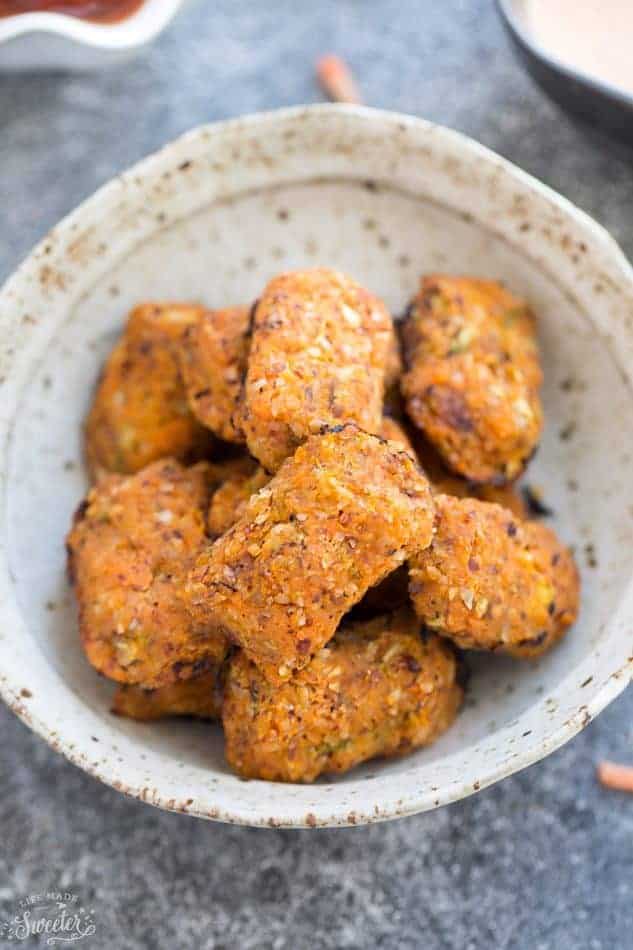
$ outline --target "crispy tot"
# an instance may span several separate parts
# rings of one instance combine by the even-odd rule
[[[251,498],[241,519],[224,535],[200,554],[188,580],[187,595],[192,613],[199,625],[221,626],[272,682],[281,682],[309,663],[310,659],[334,634],[342,616],[374,585],[404,562],[410,552],[431,542],[434,511],[427,480],[406,452],[349,424],[311,438],[286,461],[274,479]]]
[[[195,419],[188,406],[179,365],[178,351],[185,328],[197,320],[203,308],[181,304],[145,304],[135,308],[130,315],[124,332],[103,367],[85,427],[85,451],[89,469],[95,480],[111,472],[128,474],[136,472],[157,459],[169,456],[188,462],[207,457],[212,445],[212,436]]]
[[[187,470],[174,460],[162,460],[129,477],[111,476],[95,486],[79,509],[67,540],[70,576],[74,580],[79,608],[79,626],[83,646],[89,662],[100,672],[118,682],[157,688],[189,677],[223,661],[227,648],[226,638],[210,625],[195,626],[180,595],[188,570],[205,542],[205,522],[209,492],[209,467],[203,463]]]
[[[208,526],[210,537],[217,538],[223,534],[238,521],[243,513],[250,498],[270,481],[271,477],[261,466],[251,459],[251,465],[227,477],[214,493],[211,500],[208,517]],[[382,421],[380,434],[382,438],[393,441],[410,451],[415,460],[415,453],[406,433],[400,424],[393,419],[385,416]],[[393,606],[390,591],[403,588],[400,582],[392,583],[390,578],[385,578],[385,590],[379,594],[376,601],[382,603],[384,594],[384,609],[389,609]],[[399,596],[395,607],[403,602]],[[407,587],[408,580],[405,572],[405,591]]]
[[[228,669],[223,710],[227,762],[243,777],[288,782],[310,782],[323,773],[342,773],[375,756],[397,756],[435,741],[453,721],[463,698],[454,651],[436,635],[420,636],[420,623],[409,608],[371,620],[346,624],[301,672],[278,688],[272,687],[243,652],[233,656]]]
[[[245,438],[236,416],[246,371],[247,357],[250,340],[249,333],[251,307],[234,307],[220,310],[202,310],[198,318],[187,329],[180,352],[182,373],[190,409],[197,419],[220,438],[228,442],[244,444]]]
[[[438,451],[450,469],[472,482],[503,484],[519,476],[536,449],[542,426],[542,411],[538,393],[542,380],[533,316],[526,304],[495,282],[433,275],[422,280],[420,290],[411,307],[403,329],[406,370],[402,383],[408,414]]]
[[[324,427],[352,422],[375,434],[380,430],[387,364],[393,363],[393,322],[383,303],[345,275],[325,268],[288,273],[277,277],[268,284],[256,306],[243,402],[242,424],[249,449],[268,472],[275,472],[297,446]]]
[[[499,651],[513,656],[530,658],[542,654],[561,638],[577,617],[579,598],[579,576],[571,553],[548,527],[534,522],[521,522],[499,505],[471,499],[460,499],[445,495],[437,495],[436,532],[431,546],[410,559],[410,592],[416,612],[426,626],[451,639],[463,649]]]
[[[119,686],[113,697],[112,714],[140,721],[152,721],[175,716],[188,716],[208,720],[220,719],[222,703],[222,693],[217,670],[212,670],[197,677],[151,690],[134,685]]]

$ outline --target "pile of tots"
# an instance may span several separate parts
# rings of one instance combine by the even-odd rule
[[[403,319],[396,324],[381,300],[342,273],[323,268],[282,274],[271,280],[253,306],[213,310],[187,303],[150,303],[136,307],[102,372],[85,426],[86,455],[94,485],[80,506],[68,537],[69,572],[76,592],[82,645],[95,670],[119,684],[112,711],[142,721],[180,714],[222,721],[228,763],[242,777],[307,783],[322,774],[342,772],[372,757],[398,755],[431,743],[453,723],[464,697],[464,649],[504,653],[520,659],[537,657],[557,643],[577,616],[580,580],[571,554],[551,529],[530,519],[513,484],[536,450],[542,424],[539,390],[542,379],[533,316],[527,305],[495,282],[447,276],[425,276]]]

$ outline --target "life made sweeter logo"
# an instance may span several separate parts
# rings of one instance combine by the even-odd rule
[[[15,908],[13,917],[9,920],[0,921],[0,936],[9,943],[13,942],[17,943],[39,937],[42,942],[49,946],[80,941],[95,934],[96,930],[92,908],[88,909],[83,906],[76,895],[70,892],[49,892],[28,895],[20,900]]]

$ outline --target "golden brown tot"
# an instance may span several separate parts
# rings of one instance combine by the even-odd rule
[[[131,476],[110,476],[95,486],[79,509],[67,541],[69,556],[69,571],[75,585],[79,609],[80,636],[89,662],[100,672],[115,681],[154,688],[188,678],[222,661],[228,648],[224,637],[207,624],[202,630],[193,623],[181,595],[188,570],[206,540],[205,523],[209,493],[209,470],[205,463],[186,470],[174,460],[162,460]]]
[[[372,757],[400,755],[433,742],[453,721],[463,698],[455,655],[449,644],[433,634],[420,636],[420,623],[409,608],[370,620],[344,625],[326,647],[322,648],[307,667],[277,689],[269,683],[243,652],[233,657],[228,670],[223,713],[227,758],[231,766],[243,777],[290,782],[310,782],[323,773],[343,772]]]
[[[420,290],[412,305],[403,330],[406,372],[401,382],[408,413],[438,451],[449,468],[472,482],[503,484],[519,476],[536,449],[542,426],[542,411],[538,393],[542,381],[533,316],[526,304],[495,282],[464,278],[435,276],[423,279]]]
[[[428,482],[406,451],[349,425],[309,439],[287,460],[272,481],[251,498],[242,517],[227,533],[201,553],[190,576],[187,592],[193,616],[200,625],[220,626],[272,682],[281,682],[309,663],[310,659],[334,634],[341,618],[367,591],[403,563],[412,551],[431,543],[434,512]]]
[[[383,303],[345,275],[325,268],[288,273],[275,278],[268,284],[256,306],[244,395],[242,424],[250,451],[269,472],[275,472],[296,447],[324,427],[353,422],[372,434],[380,431],[386,369],[390,363],[393,371],[393,323]]]
[[[147,304],[136,307],[131,313],[124,332],[104,365],[85,427],[86,458],[93,477],[98,478],[109,472],[134,473],[157,459],[169,456],[189,462],[205,457],[211,448],[212,436],[194,417],[188,405],[180,368],[179,350],[185,329],[197,321],[203,309],[192,304]]]
[[[577,617],[579,597],[579,576],[571,553],[557,538],[553,531],[542,524],[518,521],[508,510],[498,505],[472,499],[461,499],[439,494],[435,499],[437,512],[435,535],[431,546],[410,559],[410,592],[416,612],[426,626],[449,638],[464,649],[500,651],[517,657],[534,657],[544,652],[560,639]]]
[[[241,460],[240,469],[228,475],[214,492],[209,506],[208,523],[209,534],[213,538],[221,537],[242,515],[250,498],[270,481],[271,476],[253,460]],[[384,439],[396,442],[411,454],[413,459],[417,461],[414,449],[402,425],[392,418],[384,416],[382,420],[380,435]],[[405,571],[405,589],[408,582]],[[214,470],[220,467],[213,465]]]

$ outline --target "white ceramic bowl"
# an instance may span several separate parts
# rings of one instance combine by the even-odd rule
[[[233,822],[290,826],[361,823],[410,814],[460,798],[540,759],[571,737],[624,688],[631,675],[633,539],[633,273],[608,233],[560,197],[469,139],[414,118],[356,108],[321,106],[250,117],[195,130],[114,180],[55,228],[7,283],[0,297],[0,473],[3,495],[0,519],[0,687],[5,700],[35,731],[76,764],[110,785],[160,807]],[[370,763],[335,781],[306,786],[240,781],[224,765],[220,729],[184,721],[147,725],[115,718],[108,712],[112,687],[88,666],[79,647],[73,601],[65,579],[63,539],[73,511],[86,487],[80,452],[80,426],[101,361],[133,303],[149,298],[199,299],[212,306],[251,301],[274,272],[318,263],[343,268],[384,298],[396,313],[404,308],[421,272],[441,269],[503,279],[531,300],[538,315],[545,370],[546,433],[528,480],[542,486],[561,535],[575,545],[585,584],[581,620],[562,645],[533,665],[487,656],[476,660],[469,699],[456,724],[437,745],[400,760]]]
[[[10,71],[33,70],[89,70],[111,65],[129,58],[157,37],[174,17],[185,0],[145,0],[144,4],[132,15],[116,23],[95,23],[67,15],[42,12],[23,14],[0,18],[0,70]]]

